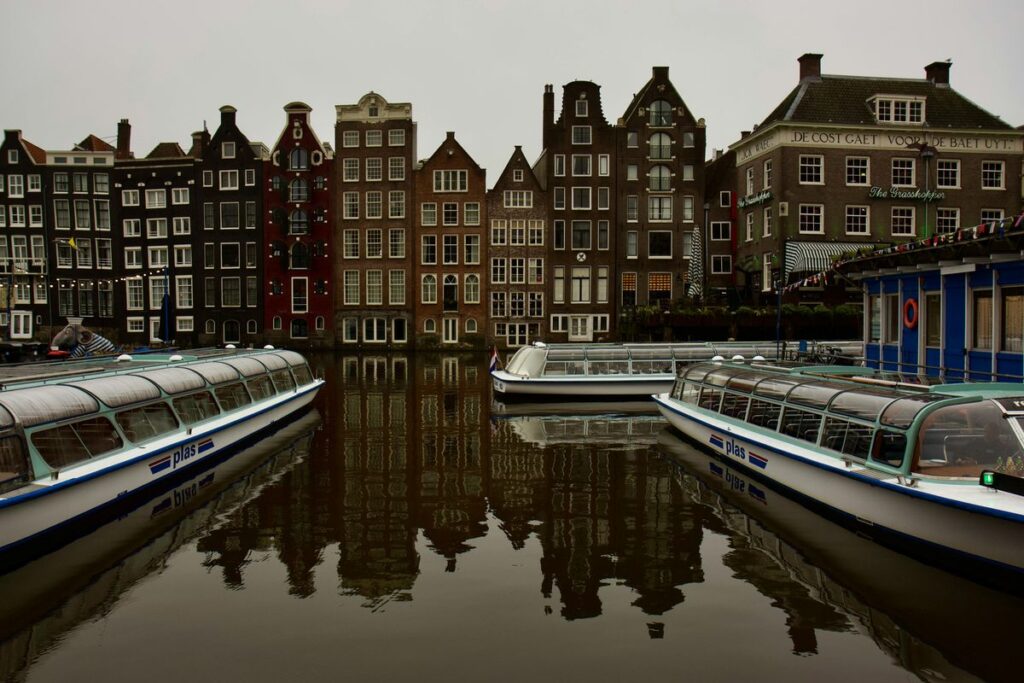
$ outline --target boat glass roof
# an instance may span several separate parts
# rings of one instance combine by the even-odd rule
[[[236,358],[224,359],[222,362],[236,369],[245,377],[249,377],[267,373],[267,368],[263,364],[250,357]]]
[[[239,379],[240,375],[236,369],[222,362],[218,362],[214,361],[189,365],[188,369],[192,370],[198,373],[211,384],[219,384]]]
[[[202,376],[186,367],[178,367],[174,368],[162,368],[136,373],[137,377],[143,377],[153,382],[168,394],[176,394],[204,387],[206,384]]]
[[[280,370],[288,367],[288,362],[281,357],[275,354],[263,354],[256,357],[255,358],[266,366],[270,370]]]
[[[3,392],[0,396],[0,404],[5,408],[25,426],[29,427],[47,422],[53,422],[98,412],[100,404],[92,396],[77,388],[66,385],[47,385]]]
[[[0,428],[7,428],[13,426],[14,420],[10,413],[4,408],[0,405]]]
[[[297,352],[284,350],[285,351],[279,351],[274,354],[284,359],[292,366],[301,366],[306,364],[305,358]]]
[[[68,384],[82,389],[90,393],[107,405],[115,408],[130,404],[159,398],[161,394],[159,389],[151,382],[141,377],[126,374],[85,380]]]
[[[916,416],[929,405],[938,401],[947,400],[951,397],[935,394],[924,394],[900,398],[889,405],[882,414],[881,421],[883,425],[901,428],[908,428],[913,422]]]
[[[760,373],[750,372],[741,372],[730,378],[727,384],[727,388],[745,392],[752,393],[756,384],[760,381],[764,379],[764,375]]]
[[[755,388],[755,394],[761,396],[778,399],[784,399],[791,389],[800,384],[806,383],[810,380],[793,377],[779,376],[770,376],[758,383]]]
[[[829,407],[830,412],[846,415],[852,417],[873,421],[877,419],[887,405],[888,405],[898,398],[892,392],[874,391],[867,389],[856,389],[848,391],[844,391],[834,398]]]
[[[822,409],[827,407],[831,399],[848,387],[838,383],[822,381],[810,381],[795,386],[788,394],[787,401],[806,406]]]

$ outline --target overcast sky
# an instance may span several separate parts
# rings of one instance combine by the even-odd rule
[[[904,2],[900,0],[730,2],[558,0],[424,0],[408,2],[261,0],[250,2],[194,1],[2,0],[0,30],[0,121],[4,128],[21,128],[26,138],[47,149],[65,149],[91,132],[113,142],[119,118],[131,119],[135,155],[144,156],[159,141],[177,141],[187,149],[191,132],[206,123],[215,130],[221,104],[234,104],[243,133],[271,146],[284,126],[283,104],[300,99],[313,107],[313,125],[322,140],[334,142],[334,105],[352,103],[372,89],[391,101],[411,102],[419,129],[418,156],[426,158],[452,129],[494,182],[517,143],[532,161],[540,153],[543,86],[553,82],[559,107],[562,84],[580,78],[601,84],[605,116],[614,123],[657,65],[669,65],[671,79],[691,110],[708,121],[708,149],[727,146],[774,108],[798,81],[797,57],[806,52],[821,52],[824,73],[922,78],[926,63],[952,59],[951,86],[1014,126],[1024,125],[1024,78],[1021,51],[1024,5],[1020,0]]]

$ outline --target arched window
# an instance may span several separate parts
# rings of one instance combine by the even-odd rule
[[[477,333],[477,323],[475,319],[469,318],[466,322],[465,329],[467,333]]]
[[[437,299],[437,280],[436,276],[432,274],[424,275],[423,277],[421,285],[421,303],[428,304],[436,303]]]
[[[216,321],[211,319],[207,319],[205,323],[205,334],[216,334]]]
[[[649,124],[655,126],[668,126],[672,125],[672,108],[667,101],[659,100],[651,104],[649,110]]]
[[[254,319],[247,320],[247,333],[251,335],[257,333],[257,323]]]
[[[304,179],[298,178],[293,180],[289,184],[289,202],[298,202],[307,201],[309,198],[309,191],[308,182]]]
[[[317,316],[315,320],[315,329],[318,331],[323,331],[325,328],[325,320],[324,316]]]
[[[301,242],[295,242],[291,247],[289,251],[289,268],[295,270],[304,270],[309,268],[309,250],[307,246]]]
[[[294,338],[308,338],[308,325],[305,319],[299,319],[293,319],[291,323],[290,337]]]
[[[309,170],[309,156],[307,150],[300,148],[295,148],[289,153],[288,162],[288,169],[293,171],[298,170]]]
[[[480,279],[478,275],[474,274],[470,274],[466,276],[465,283],[465,300],[467,304],[472,304],[479,303],[480,299]]]
[[[671,172],[667,166],[659,165],[651,167],[649,175],[649,189],[653,191],[665,191],[670,190],[671,184]]]
[[[282,330],[282,318],[279,316],[274,316],[272,320],[272,328],[275,330]]]
[[[308,214],[303,210],[297,209],[292,211],[289,216],[289,228],[288,233],[292,235],[299,235],[308,234]]]
[[[223,323],[223,341],[226,343],[239,343],[241,339],[240,326],[237,320],[228,320]]]
[[[429,318],[424,320],[424,333],[436,333],[436,323],[434,319]]]
[[[662,133],[656,133],[649,138],[649,157],[652,159],[671,159],[671,145],[672,141],[669,135]]]
[[[458,310],[458,278],[454,275],[450,274],[445,276],[443,286],[443,310],[448,311],[453,311]]]

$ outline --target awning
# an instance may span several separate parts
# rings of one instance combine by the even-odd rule
[[[793,273],[818,272],[827,270],[831,267],[833,260],[845,254],[865,248],[875,248],[874,243],[856,242],[822,242],[787,242],[786,247],[784,280]]]

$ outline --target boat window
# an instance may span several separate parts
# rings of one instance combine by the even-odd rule
[[[295,377],[296,383],[300,386],[311,384],[313,381],[312,375],[308,366],[304,363],[301,365],[296,365],[292,366],[292,370]]]
[[[577,361],[557,361],[555,362],[549,361],[545,364],[544,375],[552,375],[556,376],[565,375],[581,375],[585,374],[583,360]]]
[[[116,420],[129,440],[136,443],[148,440],[177,429],[179,424],[169,405],[159,402],[137,408],[121,411],[116,414]]]
[[[704,377],[704,383],[715,386],[723,387],[732,376],[738,372],[736,368],[720,368],[708,374]]]
[[[698,406],[717,413],[723,391],[709,387],[704,387],[701,391]]]
[[[571,348],[567,349],[549,349],[547,356],[548,360],[562,361],[575,360],[580,360],[583,356],[581,349],[575,348]]]
[[[235,383],[215,388],[216,397],[224,411],[231,411],[250,404],[250,397],[243,384],[239,383]]]
[[[136,403],[158,399],[160,395],[160,389],[151,382],[138,376],[128,375],[120,375],[113,377],[105,377],[86,380],[69,384],[89,392],[112,408],[117,408]]]
[[[666,359],[671,360],[673,355],[671,347],[661,346],[656,347],[630,347],[630,354],[633,360],[662,360]]]
[[[834,399],[829,407],[830,412],[838,413],[871,421],[875,420],[887,405],[893,401],[894,395],[890,392],[886,393],[878,392],[869,392],[861,390],[843,392]]]
[[[591,360],[589,363],[589,371],[591,375],[612,375],[629,374],[629,365],[628,361],[597,361]]]
[[[783,405],[755,399],[751,399],[747,421],[752,424],[776,430]]]
[[[215,417],[219,415],[219,409],[210,392],[203,391],[173,399],[174,407],[184,424],[191,425]]]
[[[904,462],[907,444],[907,434],[880,430],[876,432],[871,460],[897,468],[901,468]]]
[[[46,463],[57,470],[121,448],[123,441],[108,418],[100,416],[36,432],[32,436],[32,443]]]
[[[730,389],[747,393],[752,393],[755,386],[758,382],[764,378],[764,375],[755,373],[744,372],[736,375],[729,379],[727,386]]]
[[[247,387],[254,401],[260,401],[272,397],[275,392],[274,388],[269,376],[265,375],[250,380],[246,382]]]
[[[746,414],[749,401],[749,396],[725,391],[720,410],[722,415],[743,419]]]
[[[717,367],[713,365],[699,364],[684,369],[685,372],[684,377],[689,381],[699,382],[703,380],[706,375]]]
[[[23,485],[32,479],[32,472],[31,465],[21,438],[16,436],[0,437],[0,494],[13,490]]]
[[[825,408],[834,396],[841,391],[842,387],[831,383],[819,382],[809,382],[797,386],[790,392],[787,399],[788,401],[812,407],[821,408]]]
[[[26,427],[30,427],[47,422],[54,422],[98,412],[99,404],[93,397],[74,387],[66,385],[50,385],[4,391],[0,396],[0,403]]]
[[[296,387],[290,373],[286,369],[272,372],[270,376],[276,389],[277,393],[282,393],[293,390]]]
[[[10,427],[14,425],[14,421],[9,411],[8,411],[0,405],[0,429]]]
[[[767,378],[758,383],[755,388],[755,393],[758,395],[773,398],[784,399],[786,395],[793,387],[801,383],[792,379],[772,378]]]
[[[860,459],[867,460],[871,448],[873,432],[872,427],[834,417],[826,417],[822,438],[822,446]]]
[[[888,406],[882,415],[880,422],[884,425],[902,428],[909,428],[918,414],[925,408],[936,401],[948,399],[948,396],[933,395],[929,396],[917,396],[899,399]]]
[[[821,420],[821,415],[787,406],[783,412],[779,431],[784,434],[813,443],[817,443]]]
[[[953,405],[936,409],[923,420],[918,435],[912,471],[927,475],[942,476],[977,477],[986,469],[1021,476],[1024,472],[1024,453],[1009,421],[994,402],[986,401]]]
[[[651,360],[638,360],[634,359],[632,362],[632,374],[668,374],[673,373],[673,362],[671,359]]]

